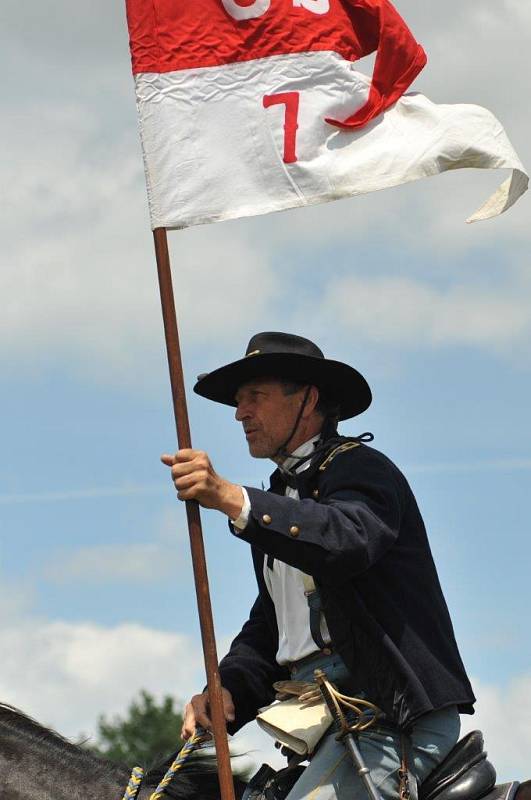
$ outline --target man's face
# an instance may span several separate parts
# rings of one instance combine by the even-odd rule
[[[242,423],[251,456],[258,458],[271,458],[284,443],[290,434],[298,414],[303,394],[302,390],[293,394],[284,394],[283,385],[276,379],[259,379],[247,383],[241,386],[235,396],[237,404],[236,419]]]

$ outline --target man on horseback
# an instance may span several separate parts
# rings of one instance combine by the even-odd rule
[[[459,713],[473,713],[474,696],[461,660],[419,509],[406,479],[387,457],[366,444],[373,436],[340,437],[336,423],[364,412],[371,402],[371,392],[363,376],[349,365],[325,358],[320,348],[305,338],[282,333],[259,333],[250,340],[245,357],[200,377],[194,389],[204,397],[235,407],[253,457],[271,459],[277,464],[268,492],[231,483],[217,475],[206,453],[187,449],[161,459],[170,467],[180,500],[193,499],[228,516],[233,534],[250,543],[259,591],[248,620],[219,665],[229,732],[238,730],[274,699],[273,682],[290,678],[310,682],[319,667],[343,693],[367,699],[383,710],[383,720],[357,737],[362,756],[381,795],[386,799],[398,797],[400,768],[406,746],[411,775],[421,783],[454,747],[459,735]],[[365,789],[334,735],[326,735],[288,800],[301,800],[312,793],[312,800],[365,798]],[[186,707],[183,736],[188,739],[197,724],[209,728],[207,692],[195,696]]]

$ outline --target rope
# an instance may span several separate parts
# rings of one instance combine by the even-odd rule
[[[347,696],[341,693],[327,680],[326,673],[322,670],[316,670],[314,674],[324,699],[330,711],[340,726],[340,731],[337,738],[341,738],[347,734],[357,733],[365,730],[373,725],[383,713],[375,704],[361,698]],[[344,707],[354,712],[357,718],[349,725],[343,711]],[[373,712],[369,716],[366,712]]]
[[[140,767],[134,767],[126,789],[123,796],[122,800],[135,800],[139,791],[144,775],[144,770]]]
[[[342,723],[342,732],[347,732],[351,733],[363,731],[372,726],[382,714],[381,710],[376,706],[368,701],[362,699],[347,696],[339,692],[332,687],[331,691],[334,702],[341,711]],[[357,719],[349,726],[342,713],[341,707],[349,709],[357,715]],[[369,716],[366,712],[368,711],[374,712]]]
[[[149,800],[159,800],[177,772],[181,768],[192,752],[204,742],[210,739],[210,734],[202,728],[196,728],[194,735],[189,739],[178,754],[155,791],[151,795]]]
[[[163,795],[165,790],[169,785],[176,774],[196,748],[210,739],[210,734],[202,728],[196,728],[194,735],[190,738],[179,752],[156,789],[150,796],[149,800],[159,800]],[[135,767],[132,772],[129,782],[123,796],[122,800],[135,800],[139,792],[144,775],[144,770],[140,767]]]

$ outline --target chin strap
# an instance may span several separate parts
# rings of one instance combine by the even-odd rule
[[[290,476],[303,464],[308,461],[313,459],[317,454],[326,452],[329,448],[329,440],[333,438],[344,438],[339,436],[337,429],[337,418],[334,416],[329,416],[324,420],[319,439],[315,444],[315,448],[311,454],[296,459],[290,470],[282,469],[281,463],[279,466],[285,476]],[[294,458],[287,448],[297,431],[308,400],[312,385],[308,385],[302,403],[292,428],[287,438],[279,447],[272,456],[272,460],[276,460],[279,458],[286,459],[289,457]],[[368,443],[373,441],[374,437],[371,432],[365,432],[355,437],[348,437],[349,440],[361,443]]]
[[[312,387],[309,385],[306,390],[302,403],[290,433],[286,440],[282,443],[272,456],[272,459],[275,460],[280,457],[285,458],[289,457],[290,453],[287,449],[288,444],[293,438],[298,428],[309,397],[310,392]]]

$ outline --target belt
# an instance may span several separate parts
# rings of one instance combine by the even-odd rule
[[[287,666],[292,676],[296,674],[300,668],[324,656],[329,656],[335,653],[331,645],[319,650],[318,650],[299,660],[292,662],[288,662]]]

